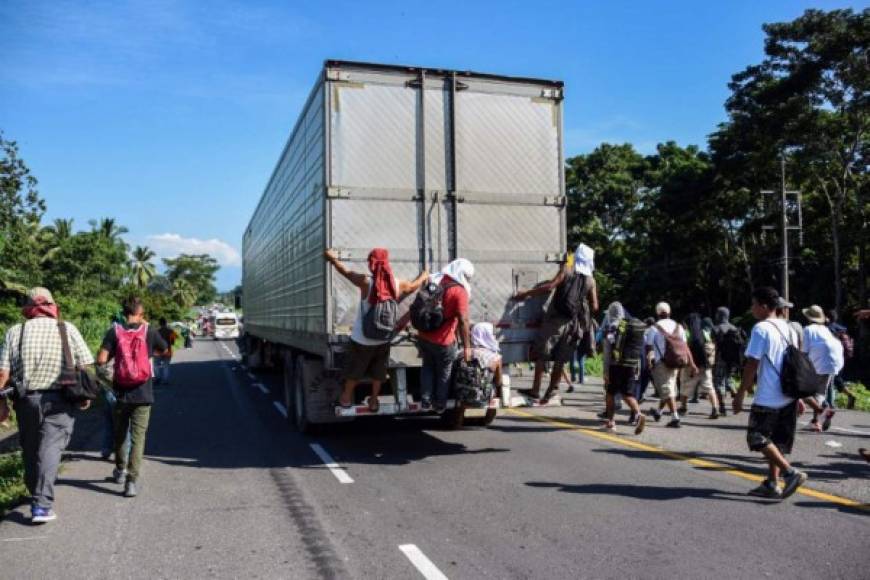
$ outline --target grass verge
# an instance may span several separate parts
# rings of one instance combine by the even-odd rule
[[[0,514],[4,514],[8,510],[14,507],[26,498],[27,492],[24,482],[24,469],[21,452],[19,451],[0,455]]]
[[[870,412],[870,390],[861,383],[855,382],[848,382],[848,389],[856,398],[854,409],[863,411]],[[838,393],[836,397],[836,407],[842,409],[846,409],[848,405],[848,399],[845,393]]]

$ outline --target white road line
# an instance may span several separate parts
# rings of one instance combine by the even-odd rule
[[[277,401],[273,401],[273,404],[278,411],[282,416],[286,418],[287,416],[287,410],[282,403],[281,403]]]
[[[254,383],[253,386],[257,388],[264,394],[268,394],[268,391],[266,387],[261,383]],[[286,417],[286,412],[285,415]]]
[[[338,480],[341,484],[349,484],[355,482],[344,469],[339,466],[329,454],[320,444],[313,443],[309,446]]]
[[[398,547],[418,570],[427,580],[447,580],[447,578],[423,552],[415,544],[405,544]]]
[[[252,380],[256,380],[256,376],[253,373],[249,372],[247,374],[248,378]]]
[[[5,542],[16,542],[29,541],[44,540],[49,538],[49,536],[36,536],[32,537],[8,538],[0,540],[0,541]]]

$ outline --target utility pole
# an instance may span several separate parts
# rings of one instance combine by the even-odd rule
[[[789,230],[798,230],[801,246],[803,242],[801,196],[800,191],[788,191],[786,185],[786,160],[784,151],[781,155],[781,187],[779,192],[780,196],[780,211],[781,256],[780,263],[782,268],[781,273],[781,295],[786,301],[790,301],[789,268]],[[789,196],[793,196],[797,217],[797,225],[790,225],[788,213]],[[777,192],[770,190],[762,190],[762,194],[771,196]],[[775,229],[775,226],[763,226],[764,230]]]

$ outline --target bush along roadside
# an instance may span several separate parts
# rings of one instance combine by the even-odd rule
[[[863,383],[853,382],[847,383],[848,389],[855,398],[855,402],[854,409],[867,412],[870,412],[870,391]],[[838,393],[836,399],[836,406],[840,409],[847,409],[849,401],[846,393]]]
[[[0,454],[0,515],[5,514],[9,510],[15,507],[27,499],[27,492],[24,482],[24,467],[20,450],[10,453]]]

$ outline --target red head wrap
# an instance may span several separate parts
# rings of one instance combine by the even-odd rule
[[[22,308],[22,313],[27,320],[40,317],[47,317],[55,319],[59,318],[59,309],[57,305],[50,302],[41,296],[37,296],[27,302],[29,303]]]
[[[397,296],[394,278],[389,261],[389,254],[388,250],[381,248],[375,248],[370,253],[368,257],[368,266],[372,276],[372,284],[370,293],[368,299],[369,303],[373,305],[383,301],[391,299],[396,300]]]

